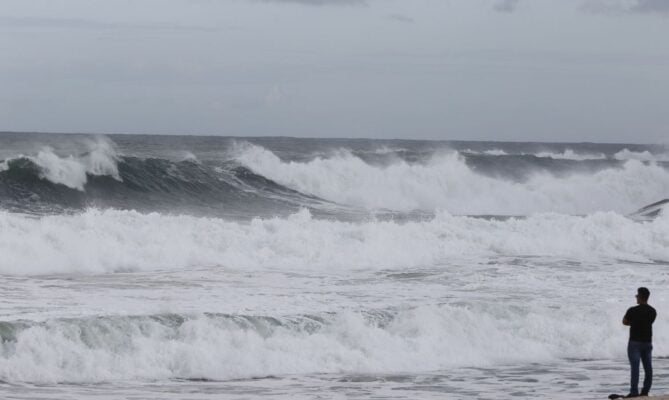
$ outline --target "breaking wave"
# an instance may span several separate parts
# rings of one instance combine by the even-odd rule
[[[397,160],[389,165],[372,165],[344,150],[329,157],[319,157],[307,162],[284,161],[270,151],[258,146],[249,145],[240,150],[236,159],[255,172],[295,190],[339,203],[372,209],[413,210],[445,210],[453,214],[476,215],[486,214],[507,215],[525,215],[537,212],[557,212],[571,214],[585,214],[600,210],[612,210],[624,213],[633,211],[642,205],[665,197],[669,191],[669,171],[657,164],[631,160],[596,171],[574,172],[561,176],[545,172],[530,173],[524,181],[505,179],[481,173],[469,166],[465,158],[456,152],[438,153],[424,163],[413,163]]]
[[[501,220],[453,216],[444,212],[429,220],[408,222],[382,221],[351,222],[317,219],[304,210],[286,218],[255,219],[250,222],[237,222],[216,218],[162,215],[157,213],[143,214],[134,211],[90,210],[79,214],[33,217],[0,211],[0,273],[26,275],[57,273],[103,273],[108,272],[183,269],[205,266],[250,270],[294,268],[303,270],[405,268],[446,264],[453,259],[466,259],[471,256],[566,256],[587,260],[627,260],[640,262],[669,261],[669,215],[661,215],[651,222],[641,223],[611,212],[601,212],[583,217],[541,213],[527,218]]]
[[[120,181],[120,177],[117,164],[119,158],[112,142],[104,137],[98,137],[94,140],[87,140],[89,151],[76,157],[72,155],[61,157],[54,153],[53,149],[46,147],[42,149],[34,156],[21,155],[4,161],[0,164],[0,172],[8,171],[12,168],[23,166],[27,167],[32,166],[35,173],[41,178],[55,184],[61,184],[69,188],[83,191],[90,175],[97,176],[109,176]]]
[[[158,158],[144,158],[118,155],[108,141],[101,140],[94,142],[90,151],[80,155],[59,155],[49,148],[44,148],[30,156],[22,155],[5,160],[0,166],[0,207],[12,211],[30,213],[76,211],[92,207],[103,208],[135,209],[143,211],[188,212],[197,214],[238,215],[278,215],[296,211],[301,207],[326,203],[311,196],[305,196],[291,189],[282,187],[236,163],[222,163],[208,164],[201,162],[191,153],[185,151],[180,161]]]
[[[572,357],[587,358],[622,356],[623,331],[619,329],[618,310],[582,310],[583,320],[575,318],[571,309],[556,310],[530,304],[519,308],[500,304],[474,308],[454,305],[428,306],[407,309],[286,316],[263,316],[214,314],[188,315],[112,316],[50,320],[42,322],[17,321],[0,323],[1,344],[0,379],[13,382],[95,382],[115,380],[198,379],[220,380],[296,374],[329,373],[387,373],[399,371],[432,371],[461,366],[489,366],[502,363],[550,361]],[[585,317],[589,322],[584,330]]]

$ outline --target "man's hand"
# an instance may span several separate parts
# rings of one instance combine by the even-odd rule
[[[626,318],[624,317],[622,321],[623,325],[628,326],[630,326],[630,321]]]

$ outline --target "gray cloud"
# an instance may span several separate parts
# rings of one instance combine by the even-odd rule
[[[408,16],[401,14],[389,14],[387,18],[394,21],[405,23],[415,23],[414,19]]]
[[[582,3],[581,9],[586,12],[596,14],[610,14],[619,13],[623,11],[622,5],[618,2],[614,2],[603,0],[586,0]]]
[[[500,12],[504,12],[508,13],[512,12],[516,10],[518,6],[519,0],[501,0],[494,4],[494,10]]]
[[[89,29],[104,29],[115,28],[114,24],[106,23],[95,21],[79,19],[45,18],[24,17],[0,17],[0,26],[5,27],[31,28],[36,27],[60,28]]]
[[[669,14],[669,0],[637,0],[636,4],[631,7],[631,10],[637,12],[649,13],[654,12],[661,13],[665,13]]]
[[[116,29],[123,30],[128,29],[151,30],[177,30],[200,31],[208,32],[221,30],[218,28],[213,28],[197,26],[188,26],[168,23],[162,24],[158,23],[150,24],[131,24],[108,22],[85,19],[63,18],[14,17],[4,16],[0,16],[0,28],[44,28],[67,29],[89,29],[93,30],[108,29]]]
[[[582,9],[588,12],[600,14],[617,14],[630,13],[651,14],[655,13],[660,14],[665,14],[669,15],[669,0],[635,0],[630,3],[629,1],[615,0],[586,0],[583,4]]]
[[[507,140],[655,141],[669,127],[667,56],[662,41],[647,39],[669,35],[662,4],[636,0],[507,1],[391,0],[342,1],[304,0],[145,0],[137,2],[98,0],[62,0],[54,7],[42,6],[55,0],[2,0],[0,19],[0,127],[5,130],[96,131],[254,135],[444,138]],[[574,10],[587,3],[610,7],[616,18],[594,18]],[[197,32],[216,27],[216,32]]]

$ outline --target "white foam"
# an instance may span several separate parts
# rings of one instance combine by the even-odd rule
[[[508,155],[508,153],[503,150],[499,149],[494,149],[490,150],[487,150],[483,152],[483,154],[497,156],[504,155]]]
[[[403,371],[432,371],[461,366],[489,366],[497,364],[543,362],[570,357],[622,357],[624,330],[619,329],[619,316],[609,309],[582,309],[578,315],[587,318],[587,325],[570,309],[552,310],[531,304],[509,308],[505,303],[486,307],[442,306],[427,306],[401,311],[389,321],[381,323],[355,312],[344,312],[329,317],[315,329],[303,330],[299,324],[275,326],[266,320],[243,325],[226,318],[193,317],[176,326],[148,318],[128,318],[50,321],[21,331],[14,341],[2,341],[0,361],[0,379],[12,382],[89,382],[122,380],[188,378],[230,379],[273,375],[327,373],[385,373]]]
[[[510,154],[501,149],[493,149],[481,151],[478,151],[470,149],[464,149],[460,151],[460,152],[464,154],[479,155],[501,156],[505,156]]]
[[[443,212],[430,221],[399,223],[391,221],[345,222],[313,219],[306,210],[286,218],[256,219],[249,223],[233,222],[215,218],[199,218],[187,216],[167,216],[154,213],[146,215],[130,211],[90,210],[81,214],[50,216],[36,218],[0,211],[0,273],[26,275],[53,273],[132,271],[167,269],[185,269],[203,266],[216,266],[254,270],[270,268],[284,269],[329,270],[396,268],[407,268],[446,263],[450,260],[501,255],[531,255],[581,258],[585,260],[618,259],[638,261],[669,260],[669,216],[662,215],[650,223],[639,223],[617,214],[609,212],[577,217],[554,214],[542,214],[523,219],[498,221],[452,216]]]
[[[426,163],[414,165],[398,159],[389,166],[371,166],[345,150],[326,158],[316,158],[307,162],[284,162],[270,151],[254,145],[239,146],[237,159],[255,172],[286,186],[338,203],[372,209],[415,210],[444,210],[456,214],[483,214],[524,215],[536,212],[556,212],[574,214],[585,214],[600,210],[612,210],[623,213],[631,212],[641,206],[665,197],[669,191],[669,172],[654,164],[645,165],[637,160],[628,160],[622,168],[614,168],[588,174],[582,173],[564,177],[557,177],[546,173],[534,175],[525,182],[520,183],[481,175],[468,167],[463,158],[456,152],[439,153]]]

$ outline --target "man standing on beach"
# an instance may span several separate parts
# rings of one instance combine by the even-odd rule
[[[637,306],[628,309],[623,319],[623,324],[630,327],[629,341],[627,351],[631,369],[631,382],[630,393],[626,397],[648,396],[652,383],[652,365],[651,361],[652,349],[652,325],[656,318],[656,310],[647,303],[651,292],[645,287],[638,288],[636,296]],[[638,389],[639,373],[639,366],[640,360],[644,368],[644,380],[642,390],[640,394]]]

